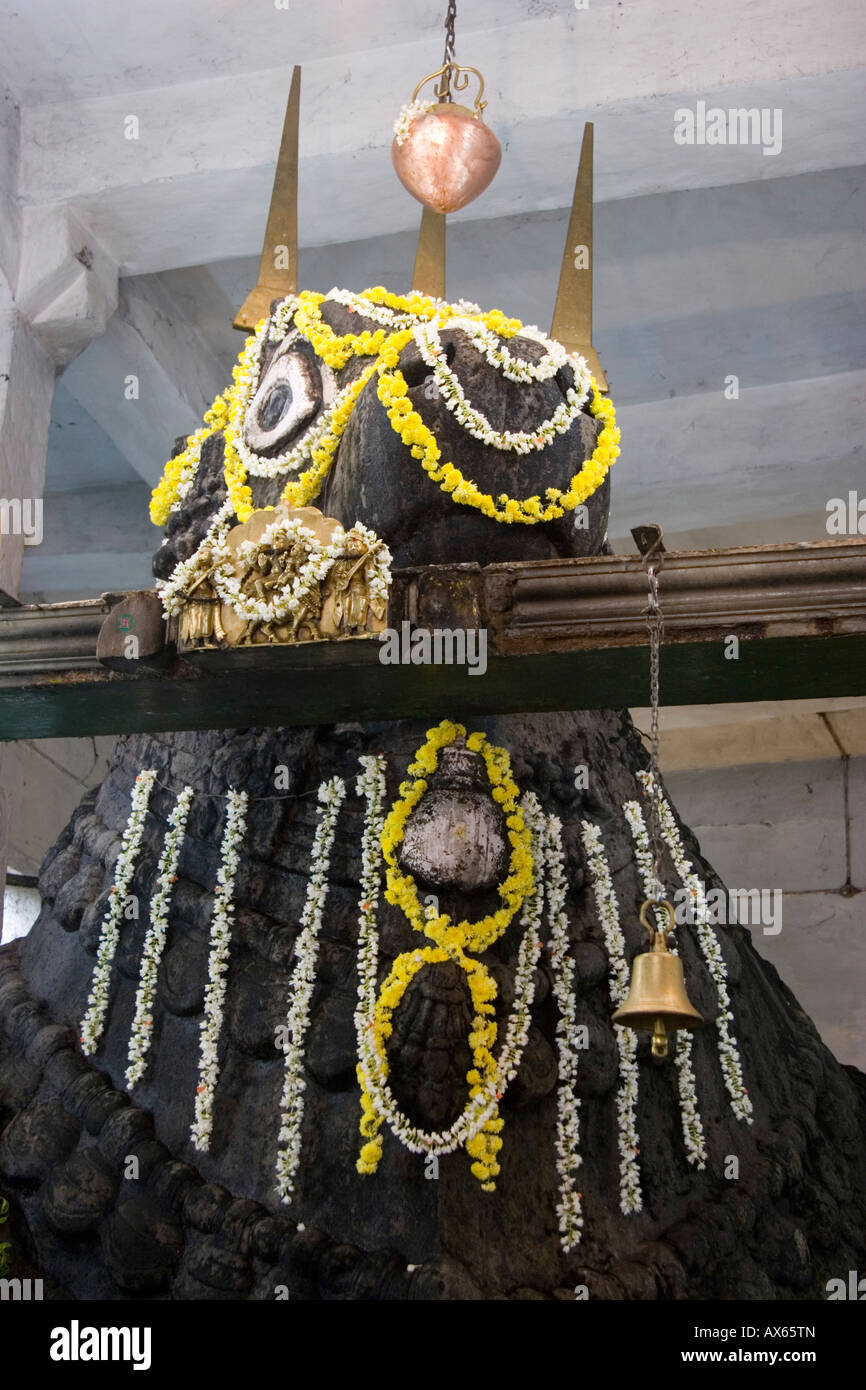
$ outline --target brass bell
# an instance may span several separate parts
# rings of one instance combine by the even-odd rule
[[[651,949],[638,955],[634,960],[628,997],[612,1016],[614,1022],[641,1031],[653,1030],[652,1052],[655,1057],[665,1057],[668,1051],[668,1034],[681,1029],[696,1029],[704,1019],[690,1002],[686,991],[682,961],[667,948],[666,931],[651,927],[646,915],[649,907],[666,910],[669,917],[669,930],[673,929],[675,920],[673,906],[667,901],[651,904],[645,900],[640,912],[641,923],[647,928],[652,940]]]

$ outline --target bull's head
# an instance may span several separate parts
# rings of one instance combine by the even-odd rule
[[[400,299],[378,287],[357,296],[343,292],[291,295],[275,305],[243,349],[233,384],[208,413],[205,440],[197,436],[169,465],[155,496],[153,519],[168,522],[166,541],[156,556],[155,573],[164,578],[202,542],[217,515],[244,520],[250,508],[274,505],[281,498],[299,506],[314,502],[347,526],[362,520],[386,540],[398,565],[542,558],[596,553],[605,541],[608,507],[607,469],[619,452],[612,405],[600,393],[583,358],[506,316],[413,295]]]

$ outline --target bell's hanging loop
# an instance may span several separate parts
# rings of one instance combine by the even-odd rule
[[[675,916],[672,904],[667,900],[657,900],[653,901],[648,899],[642,904],[639,914],[640,923],[647,930],[651,944],[659,933],[666,938],[674,933],[675,925]],[[667,913],[668,925],[664,927],[658,926],[658,914],[663,911]],[[656,924],[649,922],[647,914],[650,908],[656,912]]]
[[[612,1016],[614,1022],[638,1031],[652,1031],[652,1055],[660,1059],[668,1055],[668,1035],[680,1029],[693,1030],[704,1021],[687,996],[682,960],[668,949],[667,934],[673,931],[675,923],[674,909],[668,900],[653,902],[646,900],[640,909],[640,922],[649,931],[652,942],[651,949],[636,956],[633,963],[628,997]],[[669,926],[665,929],[651,926],[646,915],[651,908],[667,912]]]

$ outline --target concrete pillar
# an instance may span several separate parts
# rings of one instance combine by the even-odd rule
[[[16,305],[5,277],[0,271],[0,604],[14,603],[17,599],[25,544],[39,543],[42,532],[42,501],[48,433],[55,372],[53,363],[36,341]]]
[[[117,267],[79,218],[66,207],[20,207],[18,179],[21,149],[20,112],[8,93],[0,93],[0,326],[0,605],[17,604],[25,545],[38,544],[42,537],[45,465],[56,369],[69,363],[96,335],[102,333],[117,303]],[[8,854],[9,822],[16,801],[10,786],[12,751],[0,744],[0,931]]]

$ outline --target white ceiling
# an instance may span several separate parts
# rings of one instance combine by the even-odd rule
[[[0,18],[3,24],[3,65],[14,93],[27,104],[140,92],[224,76],[238,86],[246,76],[295,63],[304,63],[424,40],[437,64],[442,50],[445,5],[425,0],[398,0],[387,4],[345,0],[280,0],[148,0],[148,4],[118,4],[116,0],[75,0],[74,7],[57,0],[0,0]],[[556,0],[463,0],[459,7],[459,35],[492,30],[527,20],[560,16],[564,7]],[[598,9],[617,7],[616,0],[593,0]]]
[[[416,225],[417,206],[392,175],[390,153],[392,119],[418,80],[441,62],[441,4],[301,5],[279,12],[270,5],[183,3],[160,30],[150,7],[83,4],[74,22],[58,0],[41,0],[8,21],[15,41],[3,55],[11,89],[22,94],[21,194],[32,205],[65,201],[77,207],[124,273],[144,273],[243,255],[260,243],[292,62],[302,61],[301,238],[309,246],[375,236]],[[594,1],[585,12],[565,3],[465,0],[459,8],[458,55],[487,74],[490,120],[506,152],[501,171],[488,193],[457,217],[471,219],[561,207],[569,203],[582,121],[590,116],[598,126],[597,198],[607,199],[776,178],[860,163],[862,146],[862,76],[857,63],[866,50],[866,8],[852,0],[837,5],[832,26],[819,23],[820,0],[763,0],[759,12],[750,0],[696,6],[689,0]],[[680,145],[673,140],[674,111],[703,98],[724,106],[781,109],[783,139],[779,154],[766,156],[760,147]],[[139,139],[124,138],[124,121],[132,114],[139,120]]]

